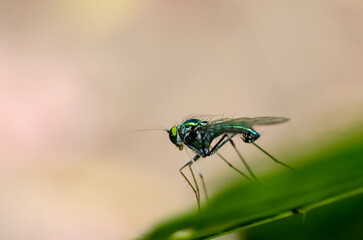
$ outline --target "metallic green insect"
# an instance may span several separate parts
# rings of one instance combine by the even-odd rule
[[[217,153],[228,165],[250,181],[257,181],[257,179],[248,165],[236,147],[232,138],[239,135],[243,141],[247,143],[251,143],[276,162],[292,170],[292,168],[276,159],[254,142],[261,136],[252,127],[255,125],[266,125],[282,123],[288,121],[288,119],[283,117],[260,117],[250,118],[244,117],[242,118],[225,118],[212,121],[205,121],[197,119],[189,119],[180,125],[174,126],[169,130],[166,130],[169,134],[170,141],[177,146],[181,151],[185,145],[196,153],[196,154],[191,160],[179,169],[179,171],[188,183],[194,192],[196,197],[199,209],[200,209],[200,191],[191,166],[194,165],[200,177],[206,197],[208,198],[207,192],[203,176],[195,163],[198,159],[207,157]],[[235,167],[217,152],[221,147],[228,142],[230,143],[236,151],[239,157],[247,169],[251,177],[242,172]],[[189,180],[183,172],[184,167],[189,167],[194,182],[194,186]],[[219,137],[221,138],[212,147],[211,145],[213,140]]]

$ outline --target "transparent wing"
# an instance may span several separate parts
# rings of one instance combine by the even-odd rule
[[[245,121],[248,123],[252,125],[266,125],[282,123],[287,121],[290,119],[283,117],[254,117],[256,118],[251,118]]]
[[[240,118],[225,118],[212,121],[208,122],[209,123],[201,127],[201,129],[205,129],[216,128],[230,125],[231,126],[238,126],[251,127],[254,125],[268,125],[282,123],[287,121],[290,119],[283,117],[259,117],[251,118],[247,117],[244,117]]]

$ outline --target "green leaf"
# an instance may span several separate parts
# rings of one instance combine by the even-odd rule
[[[241,239],[255,240],[266,239],[291,240],[291,239],[298,240],[320,240],[322,239],[337,240],[347,239],[352,240],[363,240],[363,208],[362,204],[363,200],[363,194],[359,195],[326,205],[309,212],[303,222],[301,215],[297,215],[251,228],[245,231],[240,231]]]
[[[170,220],[159,225],[141,237],[141,239],[206,239],[222,235],[239,230],[249,228],[279,219],[298,214],[306,214],[309,210],[363,193],[363,131],[345,131],[350,135],[346,137],[339,136],[340,140],[315,152],[300,156],[291,157],[290,162],[298,171],[291,171],[287,170],[271,173],[264,177],[259,176],[260,183],[236,183],[228,186],[202,207],[202,212],[194,211]]]

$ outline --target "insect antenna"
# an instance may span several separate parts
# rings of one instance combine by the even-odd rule
[[[167,129],[161,128],[152,128],[148,129],[142,129],[132,130],[120,133],[120,135],[124,135],[133,133],[138,132],[153,131],[166,131],[167,133],[171,132]]]

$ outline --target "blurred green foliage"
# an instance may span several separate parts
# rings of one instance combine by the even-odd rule
[[[215,237],[232,232],[258,226],[246,232],[245,239],[311,239],[315,236],[320,239],[332,239],[338,234],[333,234],[334,230],[342,229],[340,235],[346,229],[351,231],[346,235],[362,236],[363,230],[355,227],[359,222],[361,227],[363,217],[360,213],[348,218],[354,208],[358,208],[362,212],[357,203],[362,200],[363,186],[363,130],[358,128],[353,131],[348,131],[345,137],[341,136],[334,142],[312,153],[307,153],[302,156],[291,156],[289,160],[298,171],[291,171],[287,170],[270,173],[265,176],[259,177],[260,183],[239,183],[230,184],[203,206],[201,214],[196,211],[174,218],[154,228],[148,233],[140,238],[145,239],[203,239]],[[346,207],[313,209],[345,199],[341,203]],[[313,212],[317,211],[324,211],[324,209],[333,209],[317,217]],[[304,224],[302,220],[302,215],[306,215],[307,219]],[[341,221],[341,219],[349,219],[349,221]],[[343,203],[351,201],[348,205]],[[333,237],[321,237],[325,235]]]

